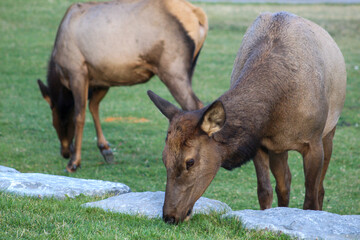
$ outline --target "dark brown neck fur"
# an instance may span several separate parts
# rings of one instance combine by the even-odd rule
[[[60,78],[56,70],[54,61],[51,59],[49,62],[47,77],[47,82],[53,107],[56,107],[57,110],[60,118],[67,118],[68,114],[70,114],[74,108],[74,101],[73,96],[71,91],[61,84]]]
[[[238,167],[247,162],[255,156],[256,152],[260,146],[260,142],[263,136],[264,132],[276,106],[282,98],[289,94],[290,91],[287,76],[280,74],[287,71],[282,71],[286,66],[279,64],[282,61],[276,61],[277,57],[275,53],[281,43],[274,39],[264,38],[258,43],[256,51],[252,52],[242,70],[239,78],[229,91],[228,91],[218,99],[224,104],[226,115],[226,122],[224,126],[218,133],[214,134],[214,139],[223,145],[224,157],[222,161],[222,166],[227,169]],[[279,71],[272,71],[275,69],[279,69]]]

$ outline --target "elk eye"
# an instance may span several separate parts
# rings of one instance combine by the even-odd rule
[[[189,170],[189,168],[193,166],[195,162],[194,159],[189,159],[191,160],[186,161],[186,169]]]

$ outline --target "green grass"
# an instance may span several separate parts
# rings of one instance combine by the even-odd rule
[[[348,75],[347,98],[334,141],[334,152],[325,181],[325,191],[324,210],[340,214],[360,214],[360,162],[360,75],[358,70],[360,63],[360,5],[277,5],[247,4],[212,4],[196,3],[208,13],[210,30],[198,62],[193,81],[194,91],[203,102],[210,103],[228,89],[233,62],[245,31],[260,12],[286,10],[315,21],[329,31],[340,47],[345,57]],[[65,0],[32,0],[1,0],[0,5],[0,165],[12,167],[22,172],[37,172],[69,176],[64,170],[67,163],[59,154],[59,143],[51,122],[50,109],[41,96],[36,81],[37,77],[45,80],[47,63],[52,47],[58,25],[67,7],[73,1]],[[0,238],[51,239],[86,239],[90,238],[121,239],[129,238],[140,239],[159,238],[184,239],[279,238],[276,234],[245,231],[238,222],[220,219],[219,215],[205,216],[196,216],[189,222],[176,226],[168,226],[159,219],[153,220],[105,212],[97,209],[86,209],[79,207],[82,203],[100,199],[84,197],[62,201],[47,199],[42,200],[0,193]],[[161,96],[174,101],[165,86],[155,77],[148,83],[131,87],[112,88],[101,104],[101,116],[103,129],[115,152],[116,165],[106,165],[96,147],[95,132],[91,116],[87,113],[82,152],[82,168],[70,177],[100,179],[125,183],[134,191],[165,191],[166,172],[161,157],[168,122],[156,109],[146,95],[146,90],[151,89]],[[256,192],[256,178],[253,164],[249,163],[241,168],[230,171],[221,169],[203,196],[226,202],[233,210],[250,209],[259,209]],[[293,177],[290,207],[301,208],[304,198],[304,180],[301,156],[291,152],[289,162]],[[145,123],[104,122],[105,117],[145,117],[151,121]],[[277,200],[275,195],[273,204],[275,208]]]
[[[191,221],[175,226],[169,225],[158,219],[148,219],[144,217],[137,217],[126,215],[106,212],[102,210],[94,208],[81,208],[80,204],[94,200],[101,200],[82,196],[74,200],[69,200],[62,201],[51,199],[15,198],[11,195],[5,194],[0,194],[0,205],[2,209],[0,213],[0,238],[7,236],[13,239],[17,238],[38,239],[210,239],[231,239],[235,238],[250,239],[261,237],[268,239],[288,239],[287,236],[266,232],[244,231],[240,222],[228,219],[222,219],[217,215],[204,216],[202,215],[195,215]]]

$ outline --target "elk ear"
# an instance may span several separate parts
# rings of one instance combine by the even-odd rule
[[[203,118],[201,124],[201,129],[205,132],[210,136],[214,133],[218,131],[224,126],[226,118],[225,110],[223,105],[221,101],[216,101],[211,105],[210,105],[203,115]]]
[[[179,109],[174,105],[162,98],[157,95],[153,92],[149,90],[146,92],[152,101],[164,116],[166,116],[171,122],[171,119],[178,113],[182,111]]]
[[[51,107],[52,106],[51,99],[49,94],[49,90],[47,86],[39,79],[37,81],[41,92],[43,97],[48,103]]]

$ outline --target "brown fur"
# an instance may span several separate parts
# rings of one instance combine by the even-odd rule
[[[75,171],[81,162],[81,146],[87,98],[89,97],[89,108],[94,120],[98,141],[98,145],[106,161],[112,161],[112,152],[102,132],[99,116],[99,103],[105,96],[109,88],[113,86],[127,86],[147,82],[155,73],[161,79],[184,110],[194,110],[204,106],[192,91],[191,84],[192,76],[196,62],[207,33],[208,28],[206,15],[202,10],[183,0],[121,0],[108,2],[94,2],[73,4],[67,11],[61,22],[57,34],[49,65],[48,76],[48,86],[39,81],[39,86],[44,98],[51,106],[53,113],[53,123],[61,143],[63,157],[71,157],[67,168],[70,172]],[[63,106],[67,106],[67,112],[62,111]],[[74,117],[75,123],[69,123]],[[71,145],[75,137],[75,146]]]
[[[279,206],[288,206],[290,193],[291,175],[287,161],[287,151],[296,150],[302,154],[304,161],[305,183],[306,192],[303,209],[321,210],[324,194],[323,182],[330,159],[332,148],[332,140],[337,122],[345,100],[346,76],[344,59],[336,44],[327,32],[317,25],[300,17],[284,12],[274,14],[266,13],[259,16],[246,32],[235,61],[231,79],[231,88],[211,105],[194,112],[176,112],[175,107],[161,102],[161,98],[150,92],[149,95],[161,112],[170,119],[169,131],[176,129],[188,129],[187,131],[175,132],[169,136],[163,153],[164,161],[167,171],[167,183],[164,207],[164,221],[174,223],[186,219],[196,200],[202,195],[221,166],[227,169],[238,167],[253,158],[258,181],[258,198],[261,209],[271,208],[273,194],[269,175],[271,171],[276,180],[276,190]],[[185,168],[190,158],[195,161],[191,168]],[[190,142],[190,144],[173,146],[172,142]]]

